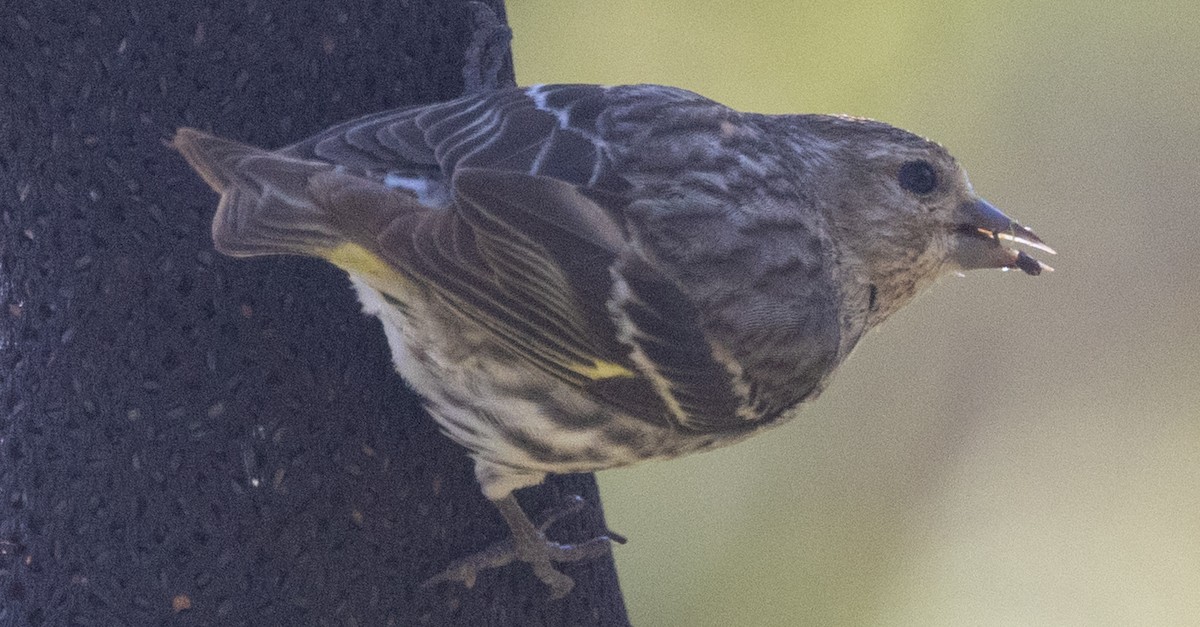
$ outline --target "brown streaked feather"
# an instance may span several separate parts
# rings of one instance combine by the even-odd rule
[[[194,129],[179,129],[173,144],[221,197],[212,227],[214,245],[223,253],[238,256],[273,254],[295,254],[323,256],[325,252],[347,242],[368,246],[382,229],[399,215],[422,209],[410,194],[389,189],[378,182],[344,173],[328,163],[298,158],[215,137]]]
[[[632,414],[656,422],[671,420],[684,429],[708,432],[739,431],[754,426],[737,417],[743,401],[733,390],[733,374],[715,359],[696,312],[680,289],[631,252],[621,231],[609,214],[572,185],[551,178],[468,168],[459,170],[455,178],[455,202],[450,212],[429,212],[419,224],[394,225],[380,240],[382,255],[425,281],[454,309],[494,334],[502,344],[539,369]],[[613,266],[633,295],[620,312],[635,330],[623,343],[609,306],[613,291]],[[589,376],[583,372],[598,363],[612,364],[628,370],[628,376]],[[665,388],[679,411],[670,412],[660,395]],[[644,356],[640,362],[629,355],[634,347]]]
[[[234,141],[217,137],[192,128],[179,128],[170,145],[182,154],[193,169],[200,175],[214,192],[223,193],[233,185],[237,164],[247,155],[261,153],[261,149]]]
[[[184,128],[178,131],[172,143],[221,198],[212,228],[214,244],[219,251],[234,256],[248,256],[268,254],[312,254],[324,247],[336,245],[340,239],[327,211],[314,203],[308,193],[308,181],[314,174],[333,169],[329,164],[283,156],[259,148],[212,136],[197,130]]]
[[[455,180],[456,200],[451,210],[426,212],[420,219],[397,222],[378,237],[382,257],[423,280],[458,310],[500,336],[505,345],[549,373],[580,386],[593,379],[614,376],[637,376],[623,346],[616,342],[603,306],[612,280],[607,272],[614,254],[598,246],[599,236],[580,235],[541,221],[528,208],[552,207],[556,212],[599,211],[566,183],[544,178],[470,169],[460,171]],[[591,260],[591,265],[569,264],[564,258],[572,253]],[[551,238],[532,232],[539,229],[556,231]],[[578,284],[587,288],[588,300],[575,288]],[[521,190],[511,195],[513,183]]]
[[[572,85],[540,87],[541,106],[526,89],[510,89],[465,97],[444,103],[399,109],[366,116],[333,127],[313,137],[280,150],[282,154],[304,158],[315,158],[335,163],[351,171],[378,178],[389,172],[418,174],[447,183],[460,168],[470,167],[548,175],[579,186],[594,183],[603,175],[604,159],[597,145],[599,117],[605,107],[608,89],[598,86]]]
[[[233,208],[214,222],[237,226],[237,244],[223,247],[238,254],[300,253],[321,255],[314,247],[356,242],[426,288],[437,299],[494,336],[499,344],[541,371],[645,420],[701,431],[743,430],[737,415],[742,402],[733,389],[733,375],[718,362],[687,297],[674,282],[632,253],[622,211],[631,187],[612,167],[602,139],[607,88],[592,86],[556,86],[532,90],[505,90],[430,106],[402,109],[361,118],[279,151],[268,152],[229,142],[218,145],[230,154],[242,151],[231,171],[217,169],[205,176],[224,188],[222,206]],[[450,189],[449,205],[433,210],[420,206],[412,192],[386,186],[391,174],[422,177]],[[632,337],[620,337],[611,307],[616,260],[634,298],[620,316],[637,331]],[[676,92],[665,92],[653,98],[678,98]],[[247,234],[264,233],[260,242]],[[660,396],[665,390],[673,409]],[[641,363],[630,356],[640,350]]]
[[[734,373],[714,358],[713,348],[701,325],[700,314],[679,287],[664,277],[643,260],[633,255],[625,255],[613,271],[624,281],[625,292],[615,305],[626,322],[626,340],[636,347],[635,360],[657,385],[660,394],[666,397],[675,417],[683,427],[700,432],[734,432],[752,428],[755,424],[738,415],[746,402],[734,389]]]

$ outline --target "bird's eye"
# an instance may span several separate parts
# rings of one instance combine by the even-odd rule
[[[923,160],[915,160],[904,163],[898,174],[898,180],[902,188],[915,194],[925,194],[934,190],[938,184],[937,175],[932,165]]]

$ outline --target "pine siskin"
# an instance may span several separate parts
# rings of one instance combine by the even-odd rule
[[[472,583],[478,570],[516,558],[528,562],[559,597],[573,585],[552,563],[608,550],[605,537],[576,548],[550,543],[522,512],[511,492],[541,482],[548,473],[588,472],[724,446],[795,416],[803,401],[814,399],[866,331],[879,324],[944,274],[972,268],[1017,268],[1033,276],[1048,266],[1005,245],[1012,241],[1053,253],[1037,236],[976,196],[963,170],[941,146],[878,121],[827,115],[761,115],[737,112],[693,93],[668,87],[563,85],[503,89],[438,104],[392,110],[347,122],[287,148],[269,151],[181,128],[173,143],[222,199],[212,227],[216,249],[231,255],[299,254],[323,258],[348,272],[366,311],[381,318],[397,369],[420,395],[447,435],[470,451],[483,492],[500,510],[514,533],[509,555],[462,559],[431,582],[456,579]]]

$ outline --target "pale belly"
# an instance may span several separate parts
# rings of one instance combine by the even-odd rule
[[[728,444],[748,436],[746,432],[731,437],[682,431],[667,421],[655,425],[604,406],[558,380],[499,356],[482,331],[459,325],[448,329],[443,317],[424,309],[425,303],[405,301],[406,315],[386,303],[383,296],[360,279],[350,276],[365,312],[380,317],[397,371],[424,400],[427,411],[449,437],[467,449],[476,462],[476,472],[486,497],[497,499],[516,489],[540,483],[547,473],[591,472],[652,459],[663,459]]]

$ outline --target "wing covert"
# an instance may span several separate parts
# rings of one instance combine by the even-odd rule
[[[517,172],[553,178],[584,187],[601,180],[607,163],[598,126],[607,102],[608,87],[584,85],[557,85],[507,89],[468,96],[444,103],[403,108],[366,116],[332,127],[325,132],[283,149],[285,153],[328,161],[358,174],[381,180],[388,175],[431,177],[448,186],[459,168],[477,168]]]
[[[685,430],[720,432],[750,428],[736,374],[715,358],[700,317],[678,285],[638,256],[622,215],[631,185],[611,169],[603,129],[614,105],[622,115],[649,116],[660,104],[696,96],[687,92],[649,86],[628,88],[617,98],[606,87],[569,85],[502,90],[439,104],[391,111],[350,121],[284,151],[333,162],[349,174],[383,183],[416,177],[442,188],[440,207],[399,216],[376,239],[381,256],[430,289],[441,302],[486,331],[513,354],[539,370],[645,420],[672,423]]]

